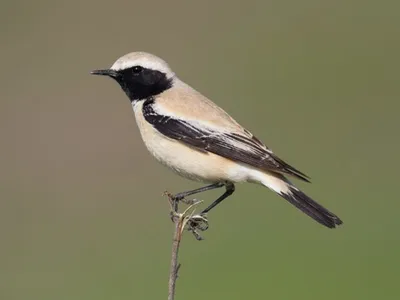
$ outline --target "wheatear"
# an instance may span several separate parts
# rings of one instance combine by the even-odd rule
[[[289,175],[307,182],[309,177],[278,157],[251,133],[240,125],[221,108],[178,78],[165,61],[151,54],[143,52],[133,52],[121,57],[108,69],[92,71],[92,74],[109,76],[117,81],[130,99],[142,138],[147,148],[156,159],[180,175],[190,179],[212,184],[202,188],[177,194],[174,199],[181,200],[190,195],[225,186],[226,191],[201,213],[205,214],[235,191],[234,182],[249,182],[261,184],[272,190],[309,216],[326,227],[333,228],[343,223],[338,217],[314,201],[293,185],[284,175]]]

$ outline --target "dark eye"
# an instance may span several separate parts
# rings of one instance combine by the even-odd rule
[[[142,72],[143,68],[140,66],[134,66],[132,69],[133,74],[138,74]]]

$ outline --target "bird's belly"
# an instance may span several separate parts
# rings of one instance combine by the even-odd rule
[[[231,161],[211,153],[199,151],[199,150],[190,147],[178,141],[164,137],[160,139],[147,140],[145,143],[147,148],[154,157],[160,162],[182,176],[193,180],[207,182],[214,182],[230,180],[230,170],[232,163]],[[161,134],[157,132],[154,135]]]

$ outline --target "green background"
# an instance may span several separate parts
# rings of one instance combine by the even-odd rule
[[[168,61],[178,76],[215,101],[283,158],[312,177],[312,185],[297,184],[344,220],[344,226],[335,230],[323,228],[263,187],[249,184],[238,185],[235,195],[210,214],[211,228],[204,234],[206,241],[198,242],[189,234],[185,234],[181,253],[182,266],[177,288],[177,299],[399,299],[400,260],[399,175],[399,139],[400,1],[333,1],[302,0],[242,1],[4,1],[0,2],[0,63],[0,135],[1,139],[0,178],[0,299],[59,299],[166,299],[172,231],[167,201],[161,194],[165,190],[176,192],[200,186],[172,174],[153,159],[142,144],[128,100],[114,81],[88,75],[91,70],[108,67],[120,56],[132,51],[142,50],[154,53]],[[219,191],[201,195],[208,205]]]

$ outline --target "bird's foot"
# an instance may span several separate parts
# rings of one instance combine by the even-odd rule
[[[173,223],[179,222],[178,221],[182,216],[182,214],[172,210],[170,212],[170,218]]]
[[[195,205],[201,202],[201,200],[193,199],[189,199],[183,198],[180,200],[179,201],[189,206]]]
[[[178,221],[183,220],[183,225],[182,229],[185,228],[192,233],[197,240],[203,240],[199,232],[206,231],[209,227],[208,220],[206,214],[194,214],[194,210],[196,206],[200,204],[202,200],[193,199],[189,200],[183,197],[175,196],[167,192],[164,192],[164,195],[168,197],[171,206],[170,215],[171,221],[174,223],[180,222]],[[178,205],[179,201],[183,202],[189,206],[183,213],[178,213]]]
[[[204,213],[199,215],[195,215],[191,216],[187,223],[187,230],[191,232],[198,241],[203,240],[203,239],[199,233],[199,231],[206,231],[209,227],[209,225],[207,217]]]
[[[169,198],[171,202],[173,202],[177,203],[181,202],[189,206],[191,206],[199,203],[199,200],[195,199],[186,199],[182,192],[174,195],[166,191],[163,193]]]

